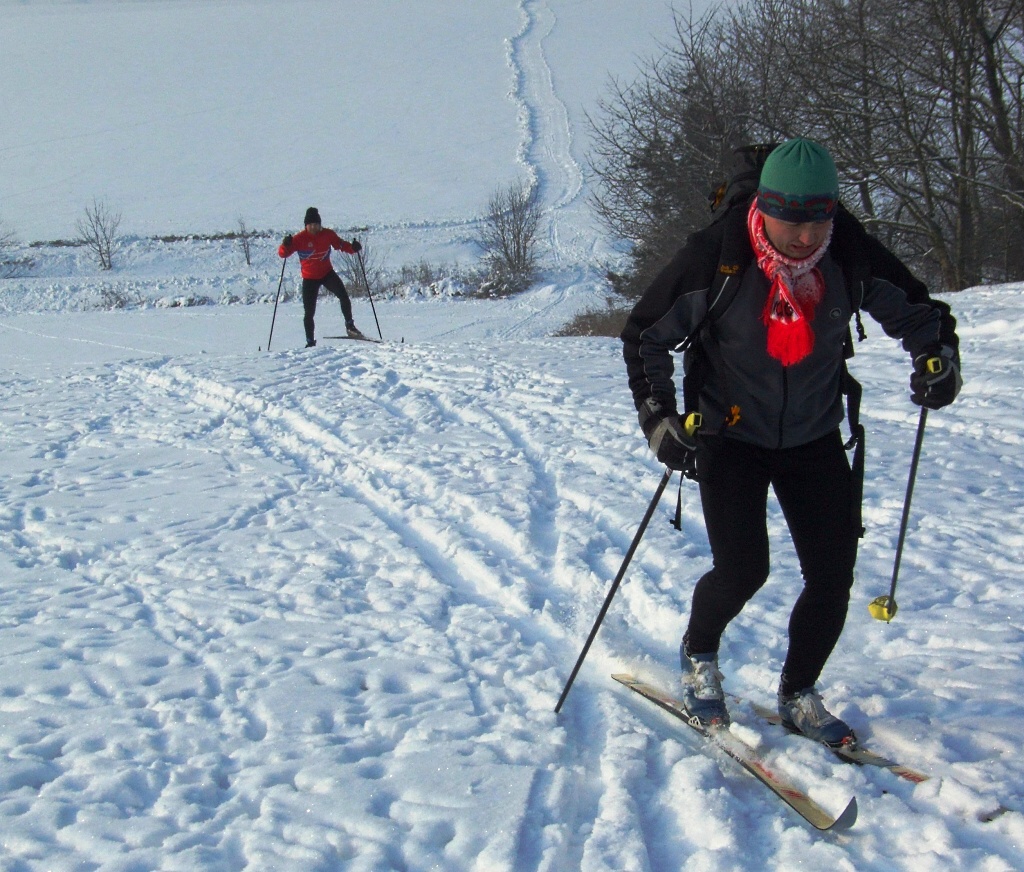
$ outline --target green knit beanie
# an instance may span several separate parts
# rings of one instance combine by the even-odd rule
[[[757,195],[757,208],[766,215],[795,223],[826,221],[834,216],[838,201],[838,175],[834,162],[826,149],[813,141],[796,137],[783,143],[773,150],[766,160],[762,170]]]

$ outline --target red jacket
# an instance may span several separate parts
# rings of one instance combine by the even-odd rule
[[[333,270],[330,258],[331,248],[350,254],[356,254],[355,250],[349,242],[341,239],[333,230],[323,228],[315,236],[304,229],[294,235],[290,246],[286,246],[282,243],[279,249],[279,257],[286,258],[293,253],[298,253],[302,279],[320,280]]]

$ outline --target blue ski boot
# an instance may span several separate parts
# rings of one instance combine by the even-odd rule
[[[680,649],[682,671],[683,691],[681,700],[688,714],[705,730],[714,727],[727,727],[730,721],[725,704],[721,681],[723,677],[718,669],[717,654],[698,654],[688,655],[683,644]]]
[[[827,711],[820,695],[813,686],[793,694],[784,695],[780,692],[778,696],[778,710],[783,724],[787,729],[834,748],[846,745],[856,745],[856,737],[850,726]]]

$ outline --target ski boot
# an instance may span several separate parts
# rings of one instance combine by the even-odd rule
[[[813,686],[793,694],[783,695],[780,690],[778,697],[778,710],[783,724],[787,729],[834,748],[846,746],[856,747],[856,737],[850,726],[827,711],[817,690]]]
[[[728,726],[730,722],[721,682],[723,677],[718,669],[717,654],[698,654],[688,655],[683,644],[680,649],[680,655],[683,674],[683,692],[681,701],[692,720],[697,722],[702,730]]]

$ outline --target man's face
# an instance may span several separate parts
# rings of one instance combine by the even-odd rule
[[[309,223],[305,225],[306,231],[312,235],[316,235],[322,229],[322,225],[319,223]]]
[[[832,225],[832,219],[818,222],[795,223],[781,220],[767,215],[763,215],[766,235],[774,247],[784,256],[794,259],[802,259],[811,255],[825,240]]]

